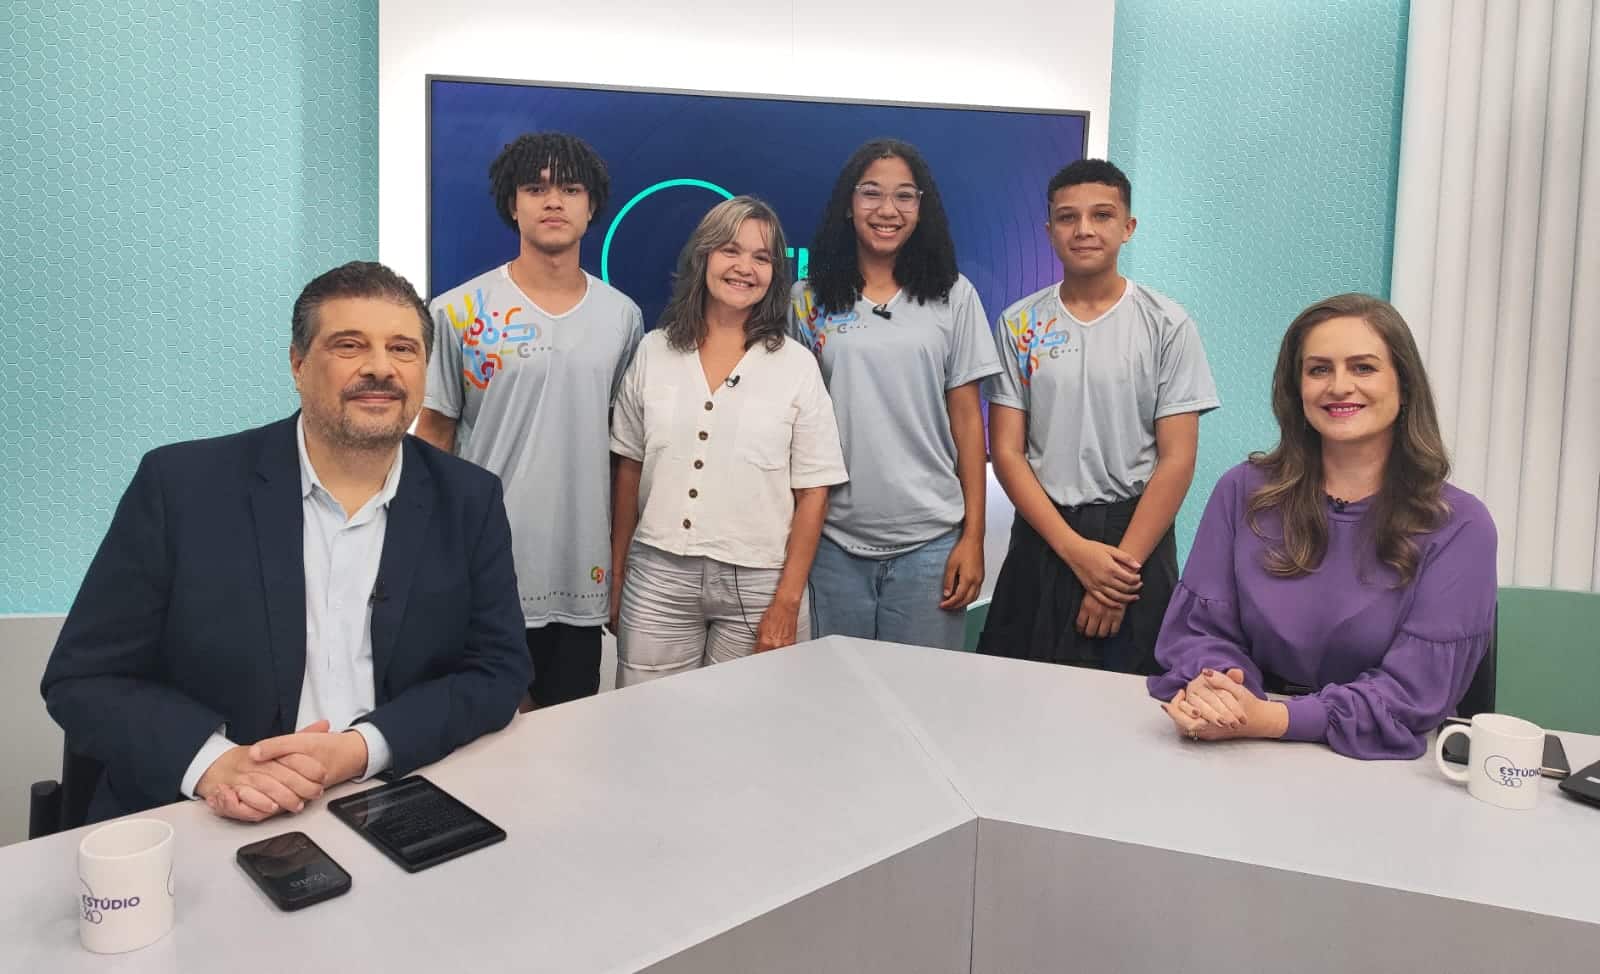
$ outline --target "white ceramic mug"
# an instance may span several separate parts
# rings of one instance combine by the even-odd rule
[[[162,938],[174,924],[174,891],[173,886],[174,830],[169,823],[153,819],[130,819],[110,823],[89,833],[81,842],[78,854],[79,898],[78,907],[80,940],[87,950],[98,953],[118,953],[142,948]]]
[[[1541,728],[1523,719],[1503,714],[1479,714],[1472,718],[1470,725],[1449,724],[1440,729],[1434,750],[1436,762],[1443,773],[1453,780],[1467,784],[1469,793],[1474,797],[1494,805],[1510,809],[1528,809],[1535,806],[1539,793],[1545,734]],[[1465,769],[1448,766],[1443,757],[1445,742],[1454,734],[1465,734],[1469,739],[1469,752]]]

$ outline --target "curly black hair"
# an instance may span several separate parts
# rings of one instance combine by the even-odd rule
[[[857,235],[851,220],[855,187],[865,170],[877,159],[900,158],[910,167],[915,184],[922,192],[917,226],[896,256],[893,275],[906,294],[920,304],[946,300],[958,277],[955,249],[942,199],[927,163],[915,147],[901,140],[886,138],[869,141],[854,152],[841,170],[810,248],[808,279],[819,307],[826,313],[847,310],[858,300],[865,282],[857,260]]]
[[[544,169],[550,169],[553,181],[559,184],[573,182],[583,185],[588,192],[593,214],[601,212],[609,195],[610,179],[605,163],[589,144],[576,136],[557,132],[544,132],[523,135],[506,145],[489,167],[490,187],[500,218],[515,229],[513,216],[516,193],[521,187],[538,183]]]
[[[1110,186],[1118,190],[1125,210],[1131,213],[1131,183],[1123,171],[1115,165],[1103,159],[1083,159],[1071,163],[1057,172],[1048,184],[1046,197],[1047,211],[1053,204],[1053,198],[1057,191],[1065,187],[1087,183],[1096,183]]]

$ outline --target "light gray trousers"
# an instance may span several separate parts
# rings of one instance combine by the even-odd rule
[[[630,548],[619,613],[617,687],[624,687],[679,672],[752,654],[760,619],[774,597],[781,570],[739,567],[702,557],[682,557],[637,543]],[[797,626],[797,642],[811,638],[809,593],[802,597]]]

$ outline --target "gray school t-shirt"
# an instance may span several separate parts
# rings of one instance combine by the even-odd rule
[[[997,321],[994,338],[1003,371],[984,385],[990,404],[1020,409],[1027,413],[1027,457],[1043,489],[1057,505],[1070,506],[1126,500],[1142,494],[1156,463],[1155,420],[1168,416],[1214,409],[1221,405],[1195,322],[1179,304],[1154,291],[1128,280],[1123,296],[1104,315],[1087,324],[1069,314],[1059,298],[1059,285],[1052,285],[1009,306]]]
[[[457,454],[500,476],[512,532],[514,560],[525,623],[530,629],[553,622],[596,626],[607,619],[610,566],[610,496],[609,409],[619,382],[643,334],[641,311],[625,294],[589,275],[587,292],[578,305],[558,317],[543,312],[520,290],[503,264],[439,296],[429,305],[436,324],[435,354],[429,364],[424,406],[457,420]]]
[[[1000,369],[977,292],[964,276],[960,276],[946,300],[919,304],[901,292],[885,305],[889,319],[873,313],[874,303],[863,298],[848,310],[823,315],[806,280],[794,285],[790,323],[793,336],[816,354],[836,411],[849,482],[831,491],[824,535],[855,556],[881,559],[901,554],[947,533],[963,520],[964,506],[945,396],[950,389],[994,375]]]

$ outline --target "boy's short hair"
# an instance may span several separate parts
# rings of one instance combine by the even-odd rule
[[[1125,173],[1115,165],[1103,159],[1084,159],[1072,163],[1058,171],[1048,184],[1047,195],[1047,210],[1052,204],[1055,193],[1062,188],[1085,183],[1099,183],[1114,187],[1118,190],[1125,208],[1131,215],[1131,184]]]

